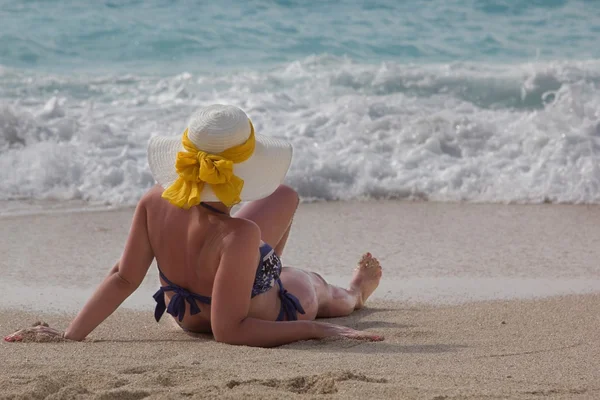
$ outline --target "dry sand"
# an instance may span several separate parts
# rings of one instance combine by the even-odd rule
[[[385,268],[383,285],[367,308],[335,322],[385,334],[385,342],[367,343],[346,340],[301,342],[273,349],[237,347],[215,343],[209,336],[193,337],[181,332],[165,317],[160,325],[153,321],[151,295],[158,285],[154,269],[136,294],[82,343],[0,343],[0,398],[86,399],[237,398],[421,398],[425,399],[484,398],[600,398],[600,293],[600,225],[600,208],[580,206],[513,206],[383,202],[301,205],[283,262],[312,269],[339,283],[349,280],[352,265],[363,250],[380,255]],[[125,210],[10,216],[0,217],[0,336],[42,319],[61,329],[120,255],[133,211]]]

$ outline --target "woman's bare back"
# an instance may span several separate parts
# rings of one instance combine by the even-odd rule
[[[158,267],[169,280],[193,293],[210,297],[223,250],[223,243],[228,234],[246,224],[253,224],[250,221],[225,215],[200,207],[194,207],[189,210],[184,210],[174,207],[161,197],[162,189],[159,185],[148,191],[146,200],[148,237],[153,250]],[[253,298],[251,302],[250,316],[275,321],[279,308],[277,290],[270,290]],[[186,304],[186,313],[180,325],[187,330],[198,332],[210,332],[210,305],[198,303],[201,313],[190,315],[189,304]],[[248,265],[239,265],[240,268],[257,268],[259,261],[259,249],[257,248],[256,262]],[[165,295],[167,306],[173,294],[168,291]],[[170,284],[161,279],[162,286]]]

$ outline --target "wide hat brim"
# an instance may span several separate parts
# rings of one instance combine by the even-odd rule
[[[286,141],[262,135],[255,134],[256,145],[253,155],[247,160],[238,164],[234,164],[234,174],[245,181],[240,197],[244,201],[257,200],[271,195],[283,181],[291,163],[293,153],[291,144]],[[155,181],[165,189],[171,185],[178,177],[175,167],[176,158],[179,151],[185,151],[181,142],[182,136],[165,137],[157,136],[151,138],[148,145],[148,162]],[[201,194],[201,201],[212,202],[220,201],[212,190],[211,185],[206,184]]]

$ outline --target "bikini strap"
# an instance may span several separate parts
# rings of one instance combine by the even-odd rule
[[[194,315],[200,312],[200,309],[196,302],[197,301],[209,305],[211,304],[211,297],[200,295],[189,291],[170,281],[158,267],[160,276],[169,285],[165,286],[161,286],[157,292],[153,296],[156,302],[155,315],[156,322],[158,322],[165,311],[175,317],[182,321],[186,308],[185,303],[187,302],[190,307],[190,314]],[[168,308],[164,298],[164,292],[175,292],[171,299]]]
[[[276,321],[284,321],[287,316],[287,321],[294,321],[298,319],[297,314],[305,314],[305,311],[302,306],[298,298],[289,292],[284,288],[282,283],[280,279],[275,280],[279,286],[279,296],[281,301],[281,305],[279,314]]]
[[[202,202],[200,202],[200,205],[205,208],[209,210],[220,214],[227,215],[227,213],[220,210],[206,203]]]

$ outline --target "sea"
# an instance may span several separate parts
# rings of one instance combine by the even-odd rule
[[[286,180],[307,201],[382,199],[508,203],[600,203],[600,1],[590,0],[301,0],[221,0],[217,1],[163,0],[0,0],[0,201],[80,202],[91,205],[132,206],[154,182],[147,165],[146,149],[149,138],[156,135],[181,135],[193,110],[216,102],[237,105],[246,111],[260,134],[286,138],[294,145],[294,158]]]

